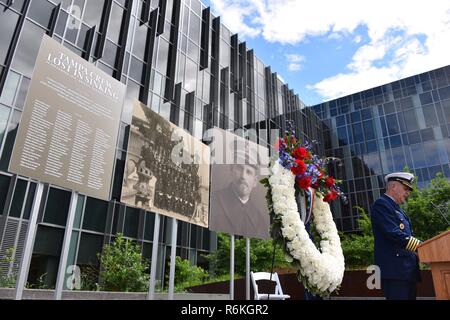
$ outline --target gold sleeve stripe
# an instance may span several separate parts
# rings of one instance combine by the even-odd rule
[[[414,252],[418,250],[417,249],[421,242],[419,241],[421,240],[415,239],[416,244],[415,242],[415,244],[413,252],[414,250]]]
[[[406,245],[406,250],[408,250],[414,252],[416,251],[418,246],[420,243],[421,242],[417,239],[413,237],[411,237],[408,242],[407,247]]]
[[[416,249],[418,245],[418,240],[414,238],[413,239],[413,243],[411,248],[411,252],[412,250],[413,252],[417,250]]]
[[[412,238],[413,240],[412,236],[411,239],[410,237],[406,247],[406,250],[410,250],[412,242]]]

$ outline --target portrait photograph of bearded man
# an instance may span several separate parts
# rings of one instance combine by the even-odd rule
[[[262,166],[261,159],[257,153],[252,154],[243,150],[237,150],[234,164],[214,164],[211,169],[210,226],[210,230],[225,232],[231,234],[262,239],[268,239],[270,219],[266,204],[265,196],[266,192],[260,181],[263,177],[260,170]]]

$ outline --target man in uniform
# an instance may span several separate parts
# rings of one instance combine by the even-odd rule
[[[374,246],[375,264],[379,266],[381,273],[381,283],[386,299],[391,300],[416,300],[416,283],[420,280],[420,276],[418,258],[416,253],[418,245],[422,242],[415,238],[414,239],[410,220],[406,214],[400,207],[401,204],[405,203],[413,188],[414,175],[404,172],[389,173],[385,178],[386,186],[386,193],[373,204],[371,214],[372,225],[374,237]]]

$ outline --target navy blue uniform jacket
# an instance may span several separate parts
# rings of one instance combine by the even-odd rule
[[[374,246],[375,264],[379,266],[381,270],[381,279],[390,279],[412,281],[418,281],[420,277],[418,259],[415,253],[406,249],[409,241],[413,235],[410,221],[404,212],[396,202],[385,194],[375,202],[372,207],[371,216],[374,239]]]

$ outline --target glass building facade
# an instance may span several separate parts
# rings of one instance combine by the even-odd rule
[[[0,0],[0,256],[4,256],[9,248],[16,248],[14,255],[15,263],[1,262],[1,272],[17,272],[20,261],[37,181],[8,172],[8,167],[29,84],[42,37],[46,34],[126,85],[127,89],[118,144],[111,198],[109,202],[80,195],[71,240],[68,265],[77,264],[83,273],[93,275],[94,281],[99,269],[98,253],[119,232],[139,243],[144,257],[151,258],[155,214],[119,203],[132,109],[130,102],[136,98],[156,112],[201,140],[207,128],[214,127],[256,133],[260,144],[270,147],[289,120],[293,121],[301,138],[318,141],[315,152],[342,158],[345,166],[333,168],[337,177],[344,180],[344,189],[351,197],[348,205],[335,203],[333,212],[340,230],[351,231],[356,229],[356,205],[367,207],[383,190],[382,175],[393,170],[401,170],[406,164],[418,175],[421,184],[426,184],[438,170],[449,176],[450,68],[443,68],[312,107],[306,107],[297,95],[239,39],[239,34],[233,34],[199,0]],[[28,281],[33,284],[44,274],[46,287],[54,287],[70,201],[71,192],[54,185],[46,185],[38,219],[38,225]],[[205,228],[179,221],[177,240],[177,255],[203,267],[208,267],[204,254],[216,250],[217,235]],[[171,245],[171,218],[161,217],[157,279],[162,280],[167,271]]]
[[[17,272],[20,261],[36,186],[36,182],[29,178],[10,174],[8,167],[16,133],[41,40],[45,33],[127,86],[115,167],[113,187],[110,202],[84,196],[79,199],[70,248],[68,265],[77,264],[83,273],[95,275],[99,268],[98,254],[116,233],[120,232],[139,243],[144,257],[151,258],[155,214],[121,204],[119,200],[132,111],[130,102],[136,98],[164,117],[200,139],[208,128],[239,129],[244,134],[254,128],[263,145],[268,146],[276,137],[270,134],[271,129],[284,129],[286,120],[293,119],[304,138],[321,141],[324,128],[318,116],[303,104],[297,95],[278,79],[277,74],[263,64],[237,35],[232,33],[199,0],[62,0],[0,0],[0,253],[3,257],[9,248],[16,248],[13,257],[16,263],[1,262],[2,272]],[[46,185],[42,206],[39,213],[36,237],[28,280],[33,285],[43,274],[46,287],[54,287],[70,201],[71,192],[52,185]],[[208,267],[203,255],[217,249],[216,233],[195,225],[179,222],[177,240],[177,255],[203,267]],[[167,272],[171,246],[171,219],[161,217],[157,273],[157,279],[162,280]]]
[[[323,141],[326,155],[343,158],[343,166],[336,166],[332,169],[338,178],[344,180],[343,189],[349,196],[350,200],[347,205],[336,202],[332,204],[338,228],[344,231],[352,231],[357,229],[358,210],[354,206],[364,207],[367,213],[371,203],[385,192],[384,175],[396,171],[401,171],[407,166],[418,178],[418,187],[424,187],[440,172],[450,179],[450,66],[447,66],[327,102],[311,107],[323,121],[326,128]]]

